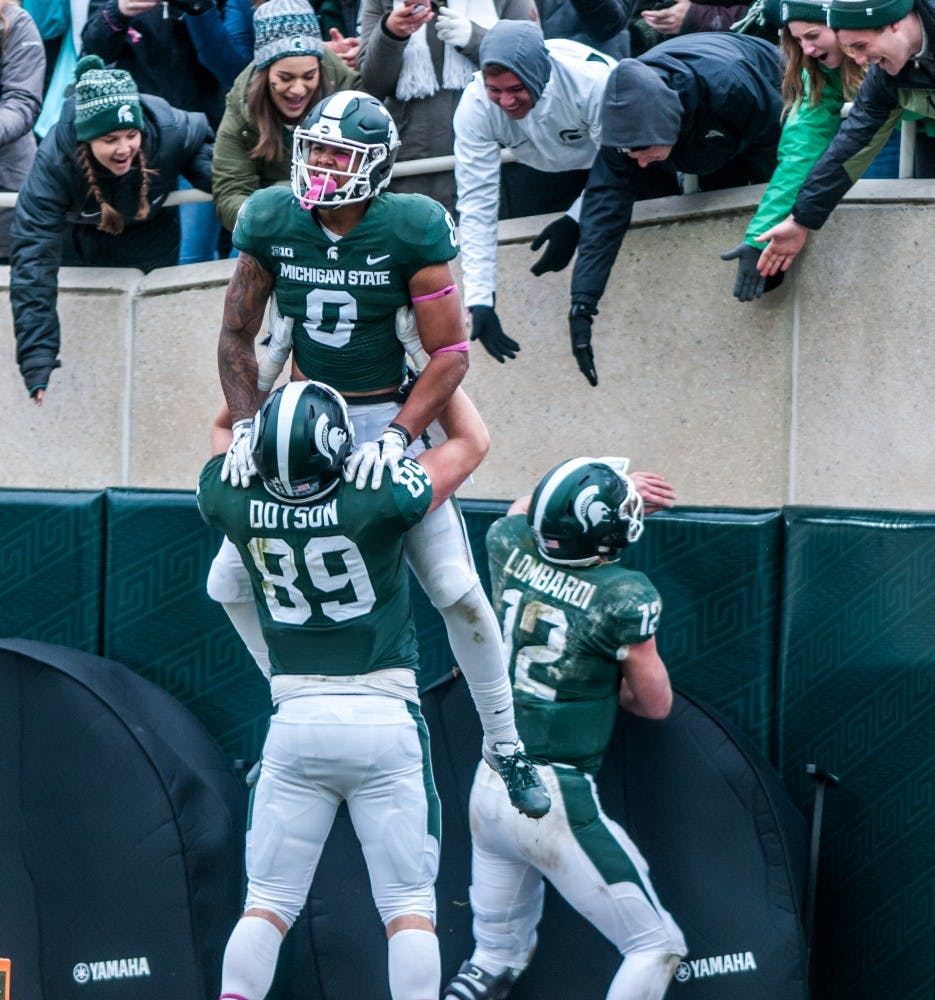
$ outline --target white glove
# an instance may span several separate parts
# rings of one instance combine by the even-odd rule
[[[460,16],[454,13],[447,7],[439,7],[436,24],[436,34],[440,40],[457,48],[468,44],[472,36],[473,24],[468,18]]]
[[[399,464],[409,443],[401,432],[389,427],[379,441],[368,441],[350,455],[345,462],[343,475],[346,482],[355,481],[355,485],[358,490],[365,489],[368,477],[371,481],[371,489],[378,490],[381,484],[384,468],[389,468],[392,481],[398,483],[400,473]]]
[[[248,487],[252,476],[256,475],[257,471],[253,461],[251,443],[253,421],[249,419],[243,419],[236,422],[232,427],[233,439],[223,462],[221,473],[222,482],[229,480],[231,485],[235,487],[239,486]]]
[[[429,357],[423,348],[416,323],[414,310],[408,306],[399,306],[396,312],[396,335],[407,354],[412,360],[419,371],[424,370],[429,361]]]

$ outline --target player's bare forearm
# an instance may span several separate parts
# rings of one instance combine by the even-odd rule
[[[468,367],[468,356],[466,352],[446,352],[432,358],[416,382],[406,402],[393,421],[407,429],[413,438],[421,434],[448,404],[466,374]]]
[[[262,322],[268,300],[274,286],[274,276],[249,255],[242,253],[238,258],[234,273],[227,290],[218,347],[218,360],[220,380],[233,422],[252,417],[259,403],[257,384],[258,370],[254,343]]]

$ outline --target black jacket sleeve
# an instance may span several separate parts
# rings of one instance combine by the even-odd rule
[[[611,147],[601,147],[592,167],[584,192],[580,219],[580,237],[571,284],[571,304],[588,306],[595,309],[604,291],[622,241],[628,229],[636,196],[634,171],[640,169],[635,162]]]
[[[126,17],[119,11],[118,0],[90,0],[87,19],[81,35],[83,53],[99,55],[107,64],[116,62],[126,41],[126,34],[132,20]]]
[[[842,123],[828,148],[812,169],[797,196],[792,212],[794,220],[809,229],[818,230],[850,187],[861,177],[898,123],[903,113],[895,86],[888,81],[879,67],[872,67],[848,116]]]
[[[32,169],[18,197],[10,232],[10,295],[17,349],[16,360],[29,386],[28,372],[42,366],[59,367],[57,359],[60,346],[60,328],[57,313],[57,278],[60,265],[74,163],[56,143],[57,125],[53,127],[40,146]]]

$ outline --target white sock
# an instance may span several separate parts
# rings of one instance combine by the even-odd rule
[[[515,725],[511,687],[504,659],[501,635],[496,618],[481,586],[477,584],[449,608],[439,609],[445,623],[450,644],[460,668],[468,683],[485,734],[485,742],[491,750],[496,742],[516,742],[518,738]]]
[[[388,940],[388,962],[390,991],[392,1000],[437,1000],[441,985],[440,953],[437,936],[433,932],[416,928],[407,928],[394,933]]]
[[[626,956],[611,984],[605,1000],[662,1000],[680,957],[676,954],[665,952],[634,952]]]
[[[266,919],[254,916],[242,916],[229,938],[225,951],[222,968],[221,994],[251,1000],[263,1000],[270,988],[275,973],[279,950],[283,939],[279,929]]]

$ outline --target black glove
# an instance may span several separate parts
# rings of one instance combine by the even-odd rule
[[[548,245],[544,253],[530,269],[534,275],[539,276],[548,271],[560,271],[568,265],[578,245],[580,229],[578,222],[566,214],[551,223],[535,238],[530,247],[531,251],[536,251],[548,240]]]
[[[579,368],[592,386],[597,386],[598,380],[593,358],[593,351],[591,346],[592,320],[597,311],[587,306],[581,305],[573,305],[569,315],[569,324],[571,340],[571,347]]]
[[[476,305],[469,307],[472,320],[471,340],[479,340],[489,354],[499,362],[504,363],[507,357],[513,359],[520,348],[519,344],[504,333],[494,308],[490,306]]]
[[[28,392],[31,398],[38,390],[47,388],[51,372],[62,365],[57,358],[47,355],[40,356],[28,357],[20,363],[20,369]]]
[[[738,259],[738,267],[733,288],[733,294],[739,301],[746,302],[760,297],[765,289],[766,280],[758,271],[756,266],[762,251],[746,242],[742,242],[729,251],[721,254],[721,259],[726,261]]]

